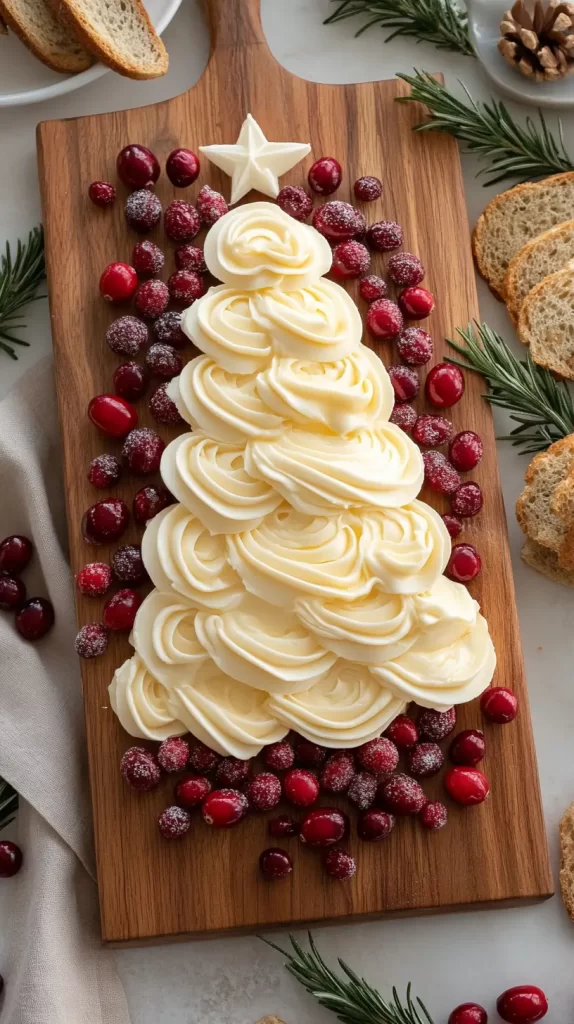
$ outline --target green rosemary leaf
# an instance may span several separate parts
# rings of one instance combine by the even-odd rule
[[[437,48],[470,55],[474,53],[468,34],[468,19],[465,11],[456,0],[331,0],[338,5],[336,10],[325,19],[325,24],[331,24],[357,16],[364,16],[367,20],[357,29],[356,36],[360,35],[375,25],[393,30],[385,39],[386,43],[399,35],[416,38],[418,42],[424,41],[434,44]]]
[[[25,346],[29,344],[13,334],[13,330],[21,330],[25,325],[20,312],[26,305],[44,296],[36,294],[38,286],[45,276],[44,248],[42,227],[35,227],[29,234],[27,242],[18,241],[14,258],[10,245],[6,243],[5,252],[0,258],[0,340],[0,348],[14,359],[18,359],[16,353],[10,343]]]
[[[16,792],[4,779],[0,778],[0,831],[14,820],[16,811],[18,807],[18,796]]]

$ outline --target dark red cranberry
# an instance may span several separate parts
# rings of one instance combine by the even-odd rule
[[[142,282],[137,290],[135,297],[135,305],[139,312],[147,319],[153,320],[158,318],[166,310],[169,300],[169,291],[167,285],[163,282],[157,279],[153,279]]]
[[[105,300],[114,303],[128,302],[134,295],[138,284],[137,273],[133,267],[123,262],[115,262],[108,265],[102,273],[99,283],[100,294]]]
[[[166,162],[166,172],[169,179],[173,185],[180,188],[184,188],[190,186],[198,177],[200,170],[200,162],[198,157],[193,151],[183,148],[179,148],[172,151],[169,155]]]
[[[308,173],[308,181],[309,185],[314,192],[320,195],[329,195],[336,191],[342,180],[342,169],[340,163],[333,157],[322,157],[314,162]]]
[[[122,149],[118,155],[116,163],[118,176],[123,183],[129,187],[136,189],[145,187],[156,182],[160,174],[160,165],[154,154],[147,147],[137,144],[131,144]]]
[[[287,770],[293,766],[295,759],[295,753],[293,747],[288,741],[284,740],[270,745],[264,748],[263,753],[263,760],[266,766],[274,770]]]
[[[457,515],[463,518],[475,516],[481,511],[483,504],[483,494],[479,485],[472,481],[468,481],[461,484],[450,497],[452,511]]]
[[[165,380],[169,380],[181,373],[183,366],[183,361],[181,355],[170,345],[158,342],[151,345],[146,355],[145,363],[152,375]]]
[[[488,1017],[486,1010],[476,1003],[464,1003],[455,1008],[449,1016],[448,1024],[487,1024]]]
[[[132,505],[134,520],[138,525],[144,525],[158,513],[174,502],[173,497],[167,489],[161,486],[149,485],[140,489],[134,497]]]
[[[456,404],[462,397],[465,387],[464,377],[460,369],[456,366],[446,363],[438,363],[430,370],[425,381],[425,390],[427,398],[433,405],[442,408],[449,408]]]
[[[277,879],[285,877],[292,872],[292,860],[287,852],[279,848],[269,848],[261,853],[259,859],[259,864],[261,871],[266,878],[271,879]]]
[[[120,582],[135,585],[143,583],[147,578],[147,573],[142,558],[140,545],[128,544],[117,549],[112,558],[112,568],[115,578]]]
[[[400,815],[418,814],[424,805],[427,799],[419,783],[405,774],[396,774],[384,780],[379,784],[377,798],[383,807],[393,814]]]
[[[400,252],[392,255],[389,260],[387,267],[388,273],[392,281],[399,285],[409,287],[414,287],[420,283],[424,278],[425,270],[421,261],[416,255],[406,252]]]
[[[0,878],[7,878],[12,877],[19,872],[23,861],[23,856],[20,848],[14,842],[7,840],[2,840],[0,843]]]
[[[373,201],[379,198],[382,194],[383,189],[382,182],[377,177],[371,176],[364,176],[356,180],[353,187],[356,198],[362,201],[367,202]]]
[[[159,470],[162,455],[166,445],[156,432],[149,428],[144,427],[131,431],[124,442],[122,449],[122,456],[129,470],[137,474],[149,474]]]
[[[89,659],[103,655],[107,649],[109,637],[108,629],[100,623],[89,623],[80,628],[75,639],[75,650],[78,655],[85,659]]]
[[[190,748],[189,763],[190,767],[197,773],[202,775],[211,773],[217,766],[221,760],[221,756],[201,742],[197,742]]]
[[[226,757],[220,758],[217,764],[215,778],[218,785],[226,787],[237,787],[247,780],[250,768],[250,760],[243,760],[230,756]]]
[[[159,766],[153,754],[145,748],[134,746],[125,751],[120,762],[120,773],[124,781],[133,789],[140,792],[146,792],[156,787],[162,778]]]
[[[515,694],[508,689],[501,687],[491,687],[484,692],[481,698],[480,704],[481,710],[485,717],[491,722],[498,724],[505,724],[511,722],[516,718],[518,711],[518,700]]]
[[[163,425],[181,425],[185,422],[180,415],[176,405],[167,393],[167,381],[158,385],[152,394],[149,401],[149,409],[152,416],[157,422]]]
[[[122,470],[121,465],[115,456],[108,454],[102,454],[91,461],[87,477],[89,482],[94,486],[101,489],[109,487],[118,482],[121,476]]]
[[[359,285],[359,292],[362,298],[369,303],[386,297],[388,291],[387,286],[383,279],[376,275],[368,275],[360,280]]]
[[[341,793],[346,792],[355,773],[355,766],[353,758],[351,754],[338,753],[329,758],[322,769],[320,777],[321,788],[331,793]]]
[[[92,398],[88,406],[88,417],[101,432],[110,437],[121,438],[127,435],[136,425],[138,421],[138,414],[136,409],[125,399],[114,394],[104,394]]]
[[[277,776],[269,772],[262,772],[255,775],[251,780],[247,788],[247,795],[249,802],[251,808],[258,811],[267,811],[272,809],[277,806],[281,799],[282,791],[281,782]]]
[[[310,811],[301,822],[300,831],[300,841],[308,846],[321,847],[329,846],[341,840],[348,830],[348,818],[339,809],[330,807],[321,807]]]
[[[111,183],[104,181],[94,181],[89,186],[88,191],[88,195],[93,204],[99,207],[105,207],[113,204],[116,198],[116,189]]]
[[[406,403],[400,403],[396,402],[389,418],[392,423],[398,426],[408,434],[411,434],[417,419],[417,413],[415,409]]]
[[[458,473],[441,452],[431,450],[422,453],[425,475],[425,484],[433,490],[441,494],[452,494],[460,484],[460,478]]]
[[[12,535],[5,538],[0,544],[0,572],[5,573],[18,575],[26,568],[30,561],[34,550],[32,542],[25,535]]]
[[[112,581],[112,572],[110,567],[107,563],[101,562],[94,562],[86,565],[80,570],[76,576],[76,583],[78,590],[83,596],[94,597],[102,596],[109,591]]]
[[[228,204],[222,195],[205,184],[200,190],[197,197],[196,207],[202,224],[208,227],[211,226],[224,215],[228,212]]]
[[[377,776],[384,776],[392,774],[398,765],[399,753],[396,744],[388,737],[389,732],[386,737],[379,737],[367,742],[358,748],[356,752],[359,763],[363,769]]]
[[[313,202],[311,197],[307,191],[303,188],[298,186],[285,186],[280,191],[277,197],[277,203],[282,210],[298,221],[305,221],[311,213],[313,208]]]
[[[441,515],[441,517],[446,527],[451,538],[455,539],[461,533],[463,526],[462,520],[457,515],[446,513]]]
[[[394,744],[400,750],[407,750],[412,748],[419,740],[419,732],[418,727],[414,721],[405,714],[397,716],[387,729],[385,734]]]
[[[281,815],[270,820],[268,824],[268,830],[270,835],[275,838],[284,838],[298,835],[300,830],[299,823],[288,815]]]
[[[462,583],[466,583],[470,582],[478,576],[481,570],[482,564],[480,556],[472,544],[465,543],[461,543],[454,546],[453,547],[449,561],[445,570],[445,575],[456,582]]]
[[[418,778],[425,778],[430,777],[438,773],[441,769],[445,760],[443,752],[436,742],[420,742],[409,752],[408,759],[408,767],[411,774]]]
[[[368,772],[361,771],[356,773],[353,777],[347,791],[347,797],[351,803],[360,810],[367,810],[373,803],[375,799],[377,791],[378,781],[376,777]]]
[[[490,788],[487,778],[477,768],[461,766],[457,766],[450,769],[445,776],[445,786],[450,796],[457,802],[465,806],[469,806],[483,802],[489,794]]]
[[[419,811],[419,820],[424,827],[430,830],[437,831],[446,826],[448,819],[448,811],[446,806],[441,801],[430,801]]]
[[[413,439],[420,445],[426,447],[432,447],[446,443],[451,435],[452,431],[452,424],[446,418],[436,414],[422,414],[418,418],[413,429],[412,435]]]
[[[455,728],[457,717],[456,710],[454,707],[444,712],[440,712],[433,709],[424,709],[419,716],[418,721],[419,732],[422,739],[438,743],[445,739]]]
[[[17,630],[24,639],[32,642],[40,639],[49,632],[54,623],[54,610],[50,601],[43,598],[35,597],[27,600],[16,614],[15,622]]]
[[[403,329],[403,318],[399,307],[392,301],[388,299],[382,298],[371,303],[368,308],[366,319],[366,323],[369,330],[374,336],[385,340],[397,337]]]
[[[332,200],[316,208],[313,215],[312,223],[316,230],[334,244],[352,239],[357,231],[357,212],[354,207],[344,201]]]
[[[393,829],[395,822],[395,818],[390,814],[382,810],[374,809],[369,809],[362,814],[359,819],[357,825],[357,833],[360,839],[364,841],[374,842],[379,841],[387,837]]]
[[[161,743],[157,752],[157,760],[160,766],[165,772],[170,773],[180,772],[184,770],[187,764],[189,757],[189,746],[186,740],[181,737],[176,736],[167,738]]]
[[[203,277],[195,271],[181,270],[174,273],[168,278],[168,287],[172,301],[184,304],[188,306],[204,295],[207,289],[206,283]]]
[[[129,519],[129,511],[125,502],[120,499],[111,497],[100,500],[90,507],[83,517],[82,530],[84,538],[88,543],[99,544],[105,544],[117,539],[126,529]]]
[[[319,796],[319,783],[317,779],[309,770],[303,769],[291,769],[286,775],[283,782],[285,799],[290,803],[296,806],[305,807],[310,806],[316,802]]]
[[[148,327],[138,318],[131,316],[124,316],[112,321],[106,333],[106,340],[111,350],[117,354],[129,357],[136,357],[149,340],[149,334]],[[152,243],[139,243],[143,245]]]
[[[478,730],[471,729],[462,731],[452,740],[449,751],[449,756],[451,761],[456,764],[474,767],[483,759],[486,749],[485,738],[483,733]]]
[[[329,876],[339,880],[348,880],[356,873],[356,863],[354,858],[347,852],[339,848],[333,848],[326,851],[323,857],[323,866],[325,871]]]
[[[140,277],[150,277],[161,272],[165,263],[165,258],[164,254],[157,244],[151,241],[147,240],[136,243],[132,252],[132,264],[136,271]]]
[[[538,987],[531,985],[520,985],[509,989],[500,995],[497,1001],[497,1011],[500,1017],[509,1024],[534,1024],[545,1016],[548,1011],[548,1001],[544,992]]]
[[[352,239],[348,241],[339,243],[334,250],[331,270],[334,275],[343,279],[357,278],[368,270],[370,265],[370,255],[368,249],[359,241]]]
[[[248,801],[246,796],[237,789],[224,788],[219,790],[215,790],[208,794],[202,805],[202,817],[207,824],[217,828],[228,828],[240,822],[248,812]]]
[[[371,225],[367,232],[367,242],[372,249],[383,252],[390,251],[400,248],[403,242],[403,234],[402,229],[398,223],[389,221],[380,221]]]
[[[165,809],[158,818],[158,829],[163,838],[170,839],[178,839],[183,837],[189,830],[191,826],[191,816],[188,811],[176,804]]]
[[[396,401],[403,402],[408,402],[413,400],[417,395],[419,390],[420,384],[418,376],[415,370],[410,367],[405,365],[398,364],[388,367],[388,373],[395,392]]]
[[[183,200],[173,200],[166,209],[164,215],[164,225],[166,233],[170,239],[180,242],[191,241],[199,231],[201,226],[199,214],[193,205]]]
[[[113,377],[113,383],[117,394],[129,401],[135,401],[142,397],[145,392],[149,382],[149,375],[146,368],[135,362],[128,362],[122,364],[116,368]]]
[[[295,756],[298,764],[307,767],[318,767],[323,764],[327,756],[327,752],[325,748],[311,741],[301,738],[297,738],[295,745]]]
[[[161,202],[154,192],[144,188],[131,193],[126,200],[124,211],[127,224],[134,230],[142,234],[149,233],[160,221],[162,210]]]
[[[483,443],[479,435],[472,431],[467,430],[459,433],[454,436],[449,447],[449,457],[452,463],[459,471],[464,472],[472,470],[481,460],[483,453]]]
[[[106,603],[103,612],[103,624],[109,629],[113,631],[127,632],[132,628],[137,611],[142,602],[142,597],[129,587],[116,592]]]
[[[178,270],[191,270],[200,273],[207,273],[207,268],[203,251],[200,247],[189,244],[176,248],[174,255],[175,263]]]
[[[357,241],[365,243],[367,230],[367,223],[365,215],[359,210],[355,208],[356,229],[353,238]]]
[[[160,316],[153,324],[153,328],[156,339],[159,343],[168,345],[179,350],[187,344],[188,340],[181,328],[181,313],[174,311],[167,311]]]
[[[211,782],[204,776],[190,775],[186,775],[177,782],[174,791],[174,796],[177,803],[184,808],[189,809],[200,805],[211,790]]]
[[[397,344],[398,353],[405,363],[412,366],[420,366],[425,364],[431,359],[433,352],[433,342],[431,337],[424,329],[416,327],[408,327],[399,336]]]
[[[421,286],[404,288],[398,298],[399,305],[405,317],[418,320],[428,317],[432,312],[435,306],[435,299],[431,292]]]
[[[18,578],[6,575],[0,577],[0,610],[9,611],[15,610],[22,606],[26,598],[26,588],[24,582]]]

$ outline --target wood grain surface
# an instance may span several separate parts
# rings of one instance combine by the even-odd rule
[[[470,812],[451,806],[449,828],[429,835],[415,822],[403,820],[384,844],[349,843],[358,860],[357,876],[348,884],[333,883],[322,874],[319,858],[290,839],[296,866],[291,878],[277,885],[264,882],[258,874],[257,855],[268,843],[265,818],[254,816],[235,830],[214,833],[197,821],[186,841],[168,843],[157,836],[156,816],[172,797],[168,778],[154,793],[138,797],[122,784],[118,771],[119,756],[130,743],[108,705],[107,688],[115,668],[131,653],[126,638],[115,637],[106,656],[82,664],[103,938],[112,943],[386,914],[543,899],[552,892],[492,422],[480,381],[468,374],[466,398],[451,411],[455,427],[476,429],[485,440],[485,457],[474,475],[485,490],[485,511],[465,526],[464,537],[479,548],[485,569],[472,588],[488,619],[499,658],[495,682],[515,688],[522,704],[518,721],[504,728],[486,726],[488,752],[483,766],[492,783],[491,799]],[[129,111],[39,124],[38,143],[57,384],[61,419],[72,568],[112,553],[85,545],[79,528],[83,512],[101,496],[86,480],[87,464],[98,453],[120,447],[99,435],[85,415],[89,397],[112,389],[111,377],[118,360],[105,345],[105,329],[117,312],[98,297],[98,277],[107,262],[128,258],[136,238],[126,230],[122,209],[124,195],[112,210],[97,210],[87,199],[87,185],[94,179],[116,180],[115,156],[128,141],[149,145],[162,162],[174,147],[234,141],[247,111],[252,113],[270,140],[310,141],[313,155],[285,176],[283,183],[301,183],[313,158],[331,153],[340,159],[346,176],[338,198],[349,199],[351,182],[361,174],[378,174],[384,182],[383,199],[364,208],[370,219],[396,219],[404,226],[405,248],[420,255],[427,268],[426,284],[437,296],[437,308],[430,322],[439,361],[448,349],[442,339],[479,314],[457,144],[445,135],[415,134],[410,130],[422,111],[393,101],[407,90],[399,80],[338,87],[309,83],[285,72],[268,52],[259,20],[258,0],[209,0],[207,7],[213,34],[212,56],[203,77],[188,93],[166,103]],[[229,179],[204,162],[199,180],[188,193],[192,198],[205,182],[229,195]],[[96,620],[102,612],[98,601],[78,600],[79,623]],[[460,711],[460,727],[482,725],[476,703]],[[116,492],[129,501],[144,480],[125,479]],[[176,194],[163,174],[156,189],[164,205]],[[134,524],[121,541],[140,540]],[[378,350],[388,364],[393,358],[390,345]],[[140,403],[141,423],[150,423],[145,401]],[[429,792],[442,792],[438,781],[428,787]],[[376,257],[374,271],[383,269],[382,257]]]

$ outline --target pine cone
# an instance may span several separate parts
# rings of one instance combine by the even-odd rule
[[[504,16],[500,26],[502,36],[498,44],[499,51],[508,63],[517,68],[520,73],[538,82],[558,80],[574,70],[574,3],[552,0],[545,6],[540,0],[536,0],[531,14],[524,0],[516,0],[513,6]]]

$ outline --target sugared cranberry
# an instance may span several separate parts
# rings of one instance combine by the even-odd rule
[[[219,759],[217,764],[215,777],[218,785],[226,787],[235,787],[239,786],[248,778],[250,767],[250,760],[243,760],[230,756]]]
[[[538,987],[531,985],[520,985],[507,990],[497,999],[497,1011],[500,1017],[509,1024],[534,1024],[545,1016],[548,1010],[548,1001],[544,992]]]
[[[376,275],[368,275],[360,280],[359,285],[359,292],[362,298],[369,303],[387,296],[388,289],[384,280],[380,277]]]
[[[195,807],[202,803],[205,798],[211,790],[211,783],[205,776],[191,775],[187,775],[180,779],[174,788],[174,796],[176,801],[179,805],[188,809]]]
[[[163,425],[182,425],[184,422],[175,404],[167,393],[167,382],[158,385],[152,394],[149,401],[149,409],[152,416],[157,422]]]
[[[409,752],[408,759],[408,765],[410,773],[417,778],[427,778],[438,773],[444,764],[444,755],[440,747],[435,742],[420,742]]]
[[[144,525],[158,513],[173,503],[173,497],[167,489],[160,486],[151,485],[141,488],[134,497],[132,505],[133,514],[136,524],[140,525]]]
[[[127,505],[119,498],[105,498],[92,505],[85,514],[82,523],[82,530],[84,538],[88,543],[99,544],[104,544],[117,539],[126,529],[129,519],[129,511]]]
[[[129,470],[137,474],[148,474],[158,471],[165,446],[164,442],[156,432],[149,428],[144,427],[131,431],[125,440],[122,449],[122,455]]]
[[[395,822],[395,818],[390,814],[382,810],[374,809],[369,809],[362,814],[359,819],[357,825],[357,833],[360,839],[364,841],[374,842],[379,841],[387,837],[393,829]]]
[[[516,718],[518,711],[518,700],[515,694],[507,688],[499,687],[493,687],[486,690],[481,697],[480,705],[482,713],[490,722],[498,724],[505,724],[511,722]]]
[[[433,490],[441,494],[449,495],[453,493],[461,483],[460,478],[458,473],[441,452],[431,450],[422,453],[425,475],[425,484]]]
[[[140,792],[146,792],[156,787],[162,778],[159,766],[153,754],[145,748],[134,746],[125,751],[120,762],[120,773],[124,781],[133,789]]]
[[[387,729],[385,734],[399,750],[406,750],[410,749],[418,742],[419,736],[418,725],[408,716],[403,714],[396,717]]]
[[[189,187],[198,177],[200,170],[200,162],[198,157],[193,151],[183,148],[179,148],[172,151],[169,155],[166,162],[166,172],[169,179],[174,186],[181,188]]]
[[[385,809],[394,814],[403,815],[418,814],[426,802],[426,797],[419,783],[405,774],[396,774],[384,780],[379,784],[377,798]]]
[[[382,183],[376,176],[364,176],[356,180],[353,187],[354,193],[357,199],[366,202],[374,201],[382,195],[383,188]]]
[[[478,730],[471,729],[462,731],[452,740],[449,751],[450,760],[455,764],[473,767],[477,765],[484,757],[486,749],[485,738],[483,733]]]
[[[356,752],[359,763],[364,770],[378,776],[384,776],[392,774],[398,765],[399,755],[397,747],[387,732],[387,737],[379,737],[367,742],[358,748]]]
[[[189,830],[191,826],[191,816],[188,811],[176,804],[165,809],[158,818],[158,829],[163,838],[170,839],[178,839],[183,837]]]
[[[217,828],[226,828],[234,825],[241,821],[248,811],[248,799],[240,790],[225,788],[209,792],[202,805],[202,815],[205,822]]]
[[[140,545],[128,544],[117,549],[112,558],[112,568],[115,578],[122,583],[129,583],[133,585],[137,585],[143,583],[147,577],[147,573],[142,558]]]
[[[138,284],[137,273],[133,267],[123,262],[115,262],[108,265],[104,270],[100,278],[99,287],[100,293],[105,300],[114,303],[128,302],[134,295]]]
[[[268,772],[263,772],[254,776],[250,782],[247,789],[247,794],[250,806],[255,810],[260,811],[267,811],[272,809],[280,802],[282,793],[281,782],[277,776]]]
[[[452,799],[464,806],[469,806],[483,802],[489,794],[490,788],[487,778],[477,768],[462,766],[457,766],[450,769],[445,776],[445,786]]]
[[[389,418],[392,423],[400,427],[408,434],[412,434],[412,431],[417,420],[417,413],[415,409],[406,403],[396,402]]]
[[[181,270],[174,273],[168,278],[168,287],[172,300],[189,306],[197,299],[203,296],[206,292],[207,288],[204,278],[194,271]]]
[[[425,272],[424,266],[421,261],[416,255],[406,252],[399,252],[390,257],[387,267],[388,273],[391,279],[398,285],[413,288],[419,284],[423,279]]]
[[[184,770],[187,764],[189,757],[189,744],[181,737],[170,737],[161,742],[157,754],[157,760],[163,770],[169,773],[180,772]]]
[[[300,841],[308,846],[321,847],[329,846],[341,840],[348,829],[348,819],[338,808],[322,807],[313,810],[307,814],[301,823],[300,832]]]
[[[322,157],[314,162],[308,173],[308,182],[310,187],[316,194],[323,195],[329,195],[336,191],[342,180],[342,169],[340,163],[333,157]]]
[[[401,226],[398,223],[390,221],[379,221],[370,226],[367,233],[367,242],[371,248],[377,251],[385,252],[400,248],[403,242],[403,234]]]
[[[376,777],[368,772],[362,771],[356,773],[353,777],[347,791],[347,796],[350,802],[354,804],[359,810],[367,810],[374,802],[377,791],[378,781]]]
[[[299,186],[285,186],[280,191],[277,197],[277,203],[283,211],[299,221],[304,221],[311,214],[313,207],[313,202],[311,197],[305,189]]]
[[[124,211],[127,224],[134,230],[142,234],[149,233],[159,222],[161,218],[162,208],[161,202],[154,192],[144,188],[129,194],[125,204]]]
[[[9,611],[15,610],[22,606],[26,598],[26,587],[22,580],[17,577],[7,576],[0,576],[0,610]]]
[[[188,340],[181,328],[181,313],[174,311],[168,311],[159,316],[153,325],[154,335],[159,343],[178,349],[183,347],[187,344]]]
[[[405,317],[418,320],[428,317],[432,312],[435,306],[435,299],[431,292],[421,286],[404,288],[398,298],[399,305]]]
[[[142,397],[145,392],[149,382],[149,375],[146,368],[135,362],[128,362],[122,364],[116,368],[113,377],[113,383],[117,394],[129,401],[135,401]]]
[[[284,838],[298,835],[300,830],[299,823],[289,815],[281,815],[270,820],[268,824],[268,830],[270,835],[275,838]]]
[[[355,773],[355,765],[352,755],[343,753],[339,753],[330,757],[325,764],[321,772],[320,779],[321,788],[332,793],[341,793],[346,792]]]
[[[365,215],[355,207],[356,229],[353,237],[354,239],[363,243],[366,241],[367,223]]]
[[[142,283],[137,290],[135,297],[135,305],[139,312],[147,319],[153,320],[156,319],[165,311],[169,301],[169,289],[165,283],[157,279],[151,279]]]
[[[419,716],[418,721],[418,726],[421,739],[438,743],[445,739],[455,728],[457,717],[455,708],[454,707],[444,712],[440,712],[433,709],[424,709]]]
[[[137,144],[131,144],[122,149],[118,155],[116,165],[119,178],[127,186],[136,189],[140,189],[156,182],[160,174],[160,165],[154,154],[147,147]]]
[[[419,390],[420,384],[418,376],[415,370],[405,365],[397,364],[388,367],[388,373],[395,392],[395,399],[399,402],[408,402],[413,400],[417,395]]]
[[[448,819],[448,810],[444,803],[440,801],[430,801],[419,811],[419,819],[422,825],[427,829],[437,831],[446,826]]]
[[[420,366],[425,364],[431,359],[433,352],[433,342],[431,337],[424,329],[415,327],[409,327],[402,332],[398,339],[397,345],[398,353],[405,363],[412,366]]]
[[[86,565],[80,570],[76,576],[76,584],[79,592],[84,596],[93,597],[102,596],[108,592],[112,582],[112,572],[110,567],[107,563],[101,562],[94,562]]]
[[[0,843],[0,878],[8,878],[13,876],[18,873],[22,865],[23,857],[21,850],[18,845],[11,841],[3,839]]]
[[[183,365],[182,357],[172,346],[160,342],[156,342],[150,346],[146,354],[145,363],[152,375],[165,380],[169,380],[181,373]]]
[[[349,279],[358,277],[369,269],[370,263],[370,255],[368,249],[361,243],[355,240],[351,240],[337,245],[333,252],[332,272],[337,276],[344,279]]]
[[[33,553],[33,544],[25,535],[12,535],[5,538],[0,544],[0,572],[18,575],[26,568],[30,561]]]
[[[166,233],[172,240],[183,242],[190,241],[200,231],[200,215],[193,205],[183,200],[173,200],[166,209],[164,215],[164,225]]]
[[[104,181],[94,181],[89,186],[88,191],[88,195],[93,204],[99,207],[105,207],[113,204],[116,198],[116,189],[111,183]]]
[[[104,625],[112,631],[127,632],[132,628],[137,611],[142,602],[142,597],[130,588],[125,588],[116,592],[105,604],[102,617]]]
[[[227,213],[229,208],[227,203],[222,195],[205,184],[197,195],[196,207],[202,224],[209,227],[216,223],[221,217]]]
[[[478,576],[482,568],[482,564],[480,556],[472,544],[465,543],[461,543],[453,546],[449,561],[445,570],[445,574],[449,578],[456,582],[462,583],[466,583],[470,582]]]
[[[317,207],[314,212],[312,222],[316,230],[334,244],[352,239],[357,231],[357,220],[355,208],[346,202],[334,200]]]
[[[327,756],[327,752],[325,748],[313,742],[300,737],[295,744],[295,756],[298,764],[307,767],[318,767],[323,764]]]
[[[464,472],[472,470],[481,460],[483,453],[483,443],[479,435],[473,431],[464,431],[457,434],[453,437],[449,447],[449,457],[452,463],[459,471]]]
[[[487,1024],[488,1018],[486,1010],[476,1003],[464,1003],[455,1008],[450,1015],[448,1020],[448,1024]]]
[[[261,871],[266,878],[271,879],[277,879],[285,877],[292,872],[292,860],[287,852],[279,848],[269,848],[261,853],[259,859],[259,864]]]
[[[275,770],[287,770],[293,766],[295,759],[295,753],[293,747],[288,741],[284,740],[270,745],[264,748],[263,753],[263,760],[266,766]]]
[[[392,339],[398,336],[403,328],[403,318],[398,305],[389,299],[383,298],[371,303],[368,309],[366,319],[367,326],[370,332],[376,337],[383,339]]]
[[[131,316],[124,316],[112,321],[106,333],[106,340],[111,350],[117,354],[129,357],[136,357],[149,340],[149,332],[147,326],[138,318]]]
[[[190,748],[189,763],[190,767],[197,773],[202,775],[211,773],[220,762],[221,756],[201,742],[197,742]]]
[[[426,447],[432,447],[443,444],[448,440],[452,432],[452,424],[444,417],[434,414],[422,414],[418,418],[415,424],[412,434],[414,440],[420,445]]]
[[[136,425],[138,421],[138,414],[135,408],[123,398],[114,394],[104,394],[92,398],[88,407],[88,417],[101,432],[110,437],[121,438],[128,434]]]
[[[285,800],[296,806],[305,807],[310,806],[316,802],[319,796],[319,783],[317,779],[309,770],[296,768],[289,771],[286,775],[283,782]]]
[[[354,858],[347,852],[339,848],[333,848],[326,851],[323,857],[323,867],[328,875],[338,880],[348,880],[356,873],[356,863]]]
[[[446,363],[438,363],[430,370],[425,381],[425,390],[427,398],[432,404],[440,408],[449,408],[456,404],[462,397],[465,387],[464,377],[460,369],[456,366]]]
[[[443,521],[451,538],[456,538],[462,530],[463,526],[462,520],[458,516],[448,513],[440,515]]]
[[[54,623],[54,610],[50,600],[38,597],[27,599],[16,615],[15,622],[17,630],[24,639],[33,642],[40,639],[49,632]]]
[[[191,270],[200,273],[206,273],[207,269],[205,261],[203,249],[197,246],[191,244],[187,244],[176,249],[174,253],[175,265],[178,270]]]
[[[481,511],[483,504],[483,494],[479,485],[472,481],[468,481],[461,484],[450,497],[452,512],[463,518],[475,516]]]
[[[161,272],[165,263],[165,258],[164,254],[157,244],[151,241],[145,240],[137,243],[134,247],[132,253],[132,264],[140,277],[150,277]]]
[[[87,476],[88,480],[93,486],[101,489],[109,487],[118,482],[121,476],[122,470],[121,465],[115,456],[108,454],[102,454],[91,461]]]
[[[89,659],[103,655],[107,649],[109,636],[108,629],[100,623],[95,622],[87,624],[80,628],[75,639],[75,650],[78,655],[85,659]]]

